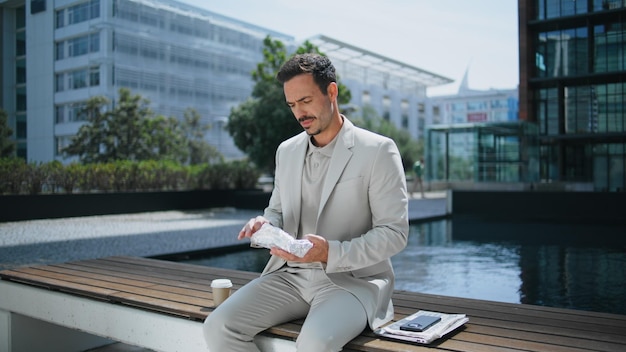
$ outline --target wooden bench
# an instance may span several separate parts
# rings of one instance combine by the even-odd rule
[[[135,257],[111,257],[107,258],[41,266],[24,267],[0,271],[0,351],[81,351],[114,341],[118,341],[159,351],[205,351],[201,330],[203,319],[214,310],[209,282],[216,278],[231,278],[236,290],[259,274]],[[508,351],[626,351],[626,316],[619,315],[459,298],[401,291],[396,291],[393,298],[397,320],[420,309],[453,313],[466,313],[471,320],[457,332],[428,346],[410,344],[380,339],[367,330],[348,344],[345,351]],[[293,351],[302,322],[298,320],[269,329],[260,336],[258,342],[264,351]]]

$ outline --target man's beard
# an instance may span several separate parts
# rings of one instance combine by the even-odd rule
[[[321,128],[317,130],[314,130],[312,131],[307,128],[304,128],[305,132],[310,136],[314,136],[319,134],[322,132]],[[300,123],[307,120],[314,120],[315,118],[311,116],[304,116],[306,117],[299,118],[298,121]]]

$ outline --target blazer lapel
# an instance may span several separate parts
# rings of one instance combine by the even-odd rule
[[[291,213],[293,217],[292,220],[296,227],[292,230],[294,235],[296,233],[299,227],[301,209],[302,177],[304,162],[308,145],[308,136],[306,133],[302,133],[298,143],[294,143],[293,150],[288,154],[293,157],[289,161],[288,166],[282,166],[288,168],[287,179],[285,183],[288,184],[286,189],[280,190],[283,192],[289,192],[288,201],[289,203],[284,205],[286,209],[288,206],[294,210]]]
[[[326,203],[352,155],[352,151],[350,149],[354,146],[353,124],[346,118],[344,118],[344,125],[337,137],[338,138],[325,179],[320,202],[320,206],[318,210],[318,220]]]

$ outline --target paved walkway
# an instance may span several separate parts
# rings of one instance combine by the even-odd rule
[[[27,265],[45,264],[117,255],[139,256],[144,257],[224,247],[243,244],[236,239],[236,235],[247,220],[259,214],[259,211],[221,208],[192,211],[171,211],[130,214],[24,221],[0,223],[0,270]],[[419,195],[409,201],[409,216],[412,221],[422,221],[446,215],[446,194],[442,192],[429,192],[423,200]]]

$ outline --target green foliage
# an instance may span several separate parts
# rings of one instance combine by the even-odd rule
[[[413,139],[408,131],[402,129],[398,129],[393,123],[380,117],[371,106],[365,106],[362,111],[360,116],[351,120],[356,125],[374,132],[388,137],[394,140],[398,148],[401,155],[404,171],[410,171],[414,162],[423,157],[424,147],[423,141],[417,141]]]
[[[287,58],[286,48],[280,40],[272,40],[269,36],[265,38],[263,51],[264,61],[258,64],[256,70],[251,74],[255,84],[253,89],[252,98],[232,109],[227,126],[228,131],[233,138],[235,145],[245,153],[262,170],[269,173],[273,173],[275,165],[275,151],[281,142],[301,132],[302,129],[285,103],[285,99],[282,86],[275,78],[278,71]],[[351,96],[349,90],[339,82],[339,93],[338,102],[342,104],[349,103]],[[322,54],[314,45],[307,41],[298,49],[296,53],[315,52]]]
[[[0,109],[0,158],[13,156],[15,152],[15,143],[12,139],[13,131],[8,124],[8,116],[4,110]]]
[[[69,146],[63,152],[70,156],[78,156],[83,163],[104,163],[122,160],[138,161],[151,160],[166,160],[184,163],[197,163],[221,161],[223,157],[216,149],[204,141],[204,135],[209,126],[201,124],[199,115],[194,109],[188,109],[182,122],[173,117],[155,116],[149,107],[149,101],[139,95],[133,95],[130,90],[123,88],[119,90],[119,98],[112,111],[105,111],[111,102],[105,97],[99,96],[90,98],[80,113],[85,115],[89,122],[81,127]]]
[[[188,160],[181,160],[182,162],[194,165],[208,162],[211,163],[223,161],[223,156],[215,147],[208,144],[204,138],[211,126],[201,123],[201,117],[196,110],[189,108],[184,113],[184,122],[181,127],[184,139],[186,143],[185,147],[188,152]]]
[[[0,194],[17,194],[22,193],[25,176],[27,172],[27,166],[24,160],[16,157],[9,158],[0,158]]]
[[[46,163],[27,163],[21,158],[2,158],[0,162],[0,194],[31,194],[65,192],[69,193],[154,191],[168,191],[202,189],[255,189],[261,171],[246,161],[221,162],[214,164],[182,165],[176,162],[166,160],[130,161],[126,160],[103,163],[93,163],[87,164],[73,163],[64,165],[57,161]]]

